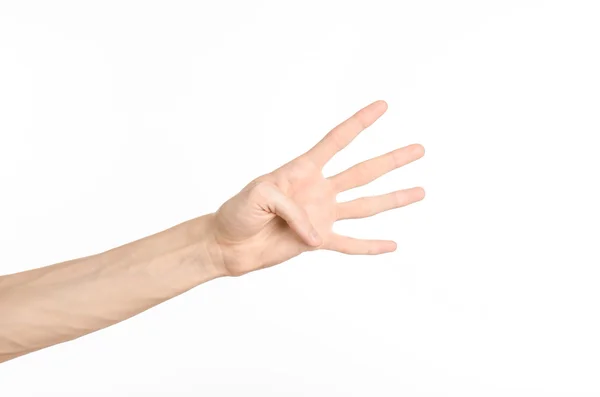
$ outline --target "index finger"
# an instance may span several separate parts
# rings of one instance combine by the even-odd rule
[[[387,110],[387,103],[381,99],[363,108],[346,120],[334,128],[310,150],[306,154],[312,161],[320,167],[322,167],[338,152],[345,148],[358,134],[371,125]]]

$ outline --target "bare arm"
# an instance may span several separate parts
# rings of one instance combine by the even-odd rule
[[[208,215],[182,223],[172,228],[100,254],[11,275],[0,277],[0,362],[52,345],[76,338],[119,322],[222,274],[214,265],[216,258],[211,258],[210,247],[206,239],[212,215]]]
[[[410,145],[356,165],[337,175],[325,178],[321,171],[326,162],[385,112],[387,105],[381,100],[361,110],[331,131],[312,149],[274,171],[256,179],[220,207],[218,211],[183,223],[156,234],[99,254],[29,271],[0,277],[0,362],[90,333],[119,322],[214,278],[225,276],[236,276],[283,262],[306,251],[325,249],[351,254],[379,254],[394,251],[397,245],[392,241],[356,239],[334,233],[331,226],[338,220],[366,217],[421,200],[425,196],[422,188],[413,188],[341,203],[335,199],[338,193],[367,183],[392,170],[422,157],[424,153],[422,145]]]

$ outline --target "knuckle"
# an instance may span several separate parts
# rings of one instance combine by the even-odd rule
[[[352,117],[353,121],[357,124],[360,129],[364,129],[369,128],[370,124],[363,110],[358,112]]]
[[[272,192],[275,186],[271,182],[257,180],[252,183],[249,192],[250,196],[255,198],[264,199],[268,198]]]
[[[397,208],[403,206],[405,202],[405,197],[404,192],[400,191],[398,191],[393,193],[392,194],[393,200],[393,204],[395,208]]]
[[[342,150],[345,146],[342,132],[338,127],[331,132],[330,136],[330,140],[334,149],[338,151]]]
[[[402,149],[398,149],[390,153],[391,161],[394,169],[403,166],[405,163],[404,158],[405,160],[405,151]]]

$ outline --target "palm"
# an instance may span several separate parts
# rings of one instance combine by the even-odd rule
[[[350,254],[376,254],[393,251],[396,243],[389,241],[355,239],[333,233],[332,226],[336,220],[370,216],[383,211],[412,203],[423,198],[425,192],[420,188],[402,190],[380,196],[368,197],[344,203],[338,203],[335,198],[339,192],[363,185],[394,169],[417,159],[423,155],[423,148],[419,145],[411,145],[359,164],[333,177],[325,178],[322,173],[322,167],[335,153],[347,145],[357,134],[376,120],[387,108],[385,102],[378,101],[363,109],[335,128],[308,152],[270,173],[255,179],[238,194],[226,202],[216,213],[215,237],[222,253],[224,266],[229,274],[236,275],[280,263],[305,251],[323,248]],[[318,234],[317,238],[312,237],[314,230]]]

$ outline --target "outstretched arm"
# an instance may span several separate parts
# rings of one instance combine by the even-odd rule
[[[325,249],[351,254],[379,254],[394,251],[397,245],[392,241],[357,239],[332,233],[332,225],[337,220],[367,217],[421,200],[424,196],[423,188],[415,188],[339,203],[335,200],[338,193],[366,184],[386,173],[422,157],[424,153],[422,145],[410,145],[356,165],[341,173],[327,178],[322,175],[322,168],[333,155],[344,148],[363,130],[377,120],[387,109],[386,102],[378,101],[361,110],[329,132],[320,142],[307,152],[274,171],[254,180],[215,212],[183,223],[156,234],[99,254],[29,271],[0,277],[0,362],[52,345],[73,339],[119,322],[214,278],[225,276],[236,276],[283,262],[306,251]]]
[[[207,215],[183,223],[161,232],[103,253],[16,274],[0,277],[0,362],[49,346],[73,339],[121,321],[175,296],[193,287],[223,274],[217,266],[216,251],[211,252],[213,245],[208,242],[213,215]]]

